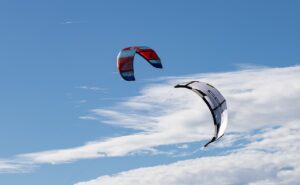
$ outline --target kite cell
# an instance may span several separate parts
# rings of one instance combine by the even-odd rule
[[[224,97],[222,95],[216,88],[209,84],[203,82],[195,81],[189,81],[191,82],[182,83],[175,86],[175,88],[186,88],[191,90],[198,94],[204,101],[207,105],[212,115],[215,128],[214,137],[204,146],[206,147],[211,143],[217,140],[223,136],[228,122],[228,117],[226,101]]]
[[[134,57],[136,53],[140,55],[154,67],[157,68],[162,68],[161,60],[160,59],[156,52],[152,49],[148,47],[144,46],[131,46],[133,47],[128,47],[121,50],[118,55],[117,60],[117,66],[120,74],[124,80],[129,81],[133,81],[135,80],[133,64],[134,60]]]

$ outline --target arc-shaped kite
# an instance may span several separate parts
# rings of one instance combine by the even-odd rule
[[[130,81],[134,81],[135,80],[133,64],[135,54],[137,53],[150,63],[153,67],[158,68],[162,68],[161,60],[160,59],[156,52],[152,49],[148,47],[144,46],[131,46],[133,47],[128,47],[121,50],[118,55],[117,60],[117,66],[120,73],[120,74],[124,80]]]
[[[226,101],[222,94],[214,87],[211,85],[207,83],[196,81],[189,81],[191,82],[182,83],[175,86],[175,88],[186,88],[191,90],[198,94],[205,102],[209,108],[213,118],[215,129],[214,137],[206,144],[204,146],[206,147],[211,143],[217,140],[223,136],[228,122],[228,117]]]

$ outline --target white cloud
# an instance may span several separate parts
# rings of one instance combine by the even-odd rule
[[[225,185],[230,184],[273,185],[277,184],[288,185],[294,185],[299,184],[300,175],[300,143],[298,142],[300,138],[300,117],[299,113],[300,107],[300,66],[295,67],[266,69],[254,69],[228,73],[201,75],[200,80],[209,82],[220,89],[227,99],[230,112],[230,123],[228,131],[236,134],[227,134],[222,141],[215,144],[212,148],[238,145],[239,139],[246,139],[248,142],[244,147],[238,148],[222,156],[213,156],[183,161],[168,165],[159,166],[148,168],[142,168],[109,176],[102,176],[94,180],[89,181],[76,184],[77,185],[101,185],[112,184],[116,185],[139,184],[152,184],[156,185],[171,184],[175,185],[184,184],[194,185],[203,184],[220,184]],[[123,104],[131,109],[153,109],[152,104],[145,106],[137,105],[130,103],[141,99],[151,101],[158,100],[152,92],[153,86],[141,92],[143,96],[137,97],[130,101]],[[167,108],[171,108],[170,112],[163,112],[168,115],[172,112],[179,117],[184,117],[182,114],[182,107],[177,107],[164,99],[164,103],[158,105]],[[193,100],[187,98],[182,94],[175,94],[181,97],[180,101],[185,98],[187,107],[183,110],[191,110],[190,107],[195,107]],[[168,78],[168,82],[174,84],[174,80],[180,82],[180,78]],[[199,79],[197,74],[190,79]],[[159,92],[158,90],[156,85],[153,92]],[[118,117],[110,117],[114,120],[118,120]],[[173,101],[179,97],[172,96]],[[176,142],[180,142],[182,138],[178,138]],[[185,123],[187,120],[179,120]],[[194,128],[196,125],[188,125]],[[185,134],[190,134],[188,130]],[[159,127],[160,131],[164,130]]]
[[[238,185],[242,184],[257,185],[298,185],[300,176],[300,143],[298,142],[300,138],[300,120],[293,122],[287,123],[282,127],[264,130],[260,133],[253,135],[253,138],[259,139],[259,141],[253,142],[245,147],[223,156],[217,156],[203,157],[182,161],[167,165],[161,165],[154,167],[142,168],[120,173],[110,176],[103,176],[91,181],[78,183],[75,185],[133,185],[131,184],[147,185],[151,184],[156,185],[163,185],[167,184],[178,185],[186,184],[191,185],[196,185],[200,184],[205,185],[217,184],[224,185]]]
[[[22,162],[23,161],[7,160],[1,160],[0,158],[0,173],[23,173],[31,171],[35,166],[34,164],[30,164]]]
[[[65,25],[70,24],[81,24],[88,23],[88,21],[66,21],[59,23]]]
[[[85,85],[81,86],[77,87],[77,88],[86,90],[99,91],[105,92],[109,89],[100,87],[92,86],[88,86]]]
[[[183,144],[176,146],[180,149],[185,149],[189,148],[189,145],[187,144]]]
[[[258,157],[266,155],[261,151],[256,151],[256,149],[251,149],[252,145],[264,147],[269,145],[261,144],[267,140],[260,141],[256,141],[256,137],[264,137],[259,135],[253,135],[256,130],[264,128],[272,128],[275,126],[281,126],[280,129],[286,128],[287,124],[299,119],[300,95],[300,65],[295,67],[277,68],[262,68],[222,73],[199,74],[182,77],[169,77],[161,80],[155,84],[148,85],[141,90],[139,95],[123,101],[115,107],[108,109],[101,108],[92,110],[89,115],[80,117],[83,119],[98,119],[103,123],[129,128],[136,130],[134,134],[108,138],[104,140],[89,142],[81,146],[72,148],[31,153],[17,155],[15,159],[35,164],[43,164],[47,163],[54,164],[64,163],[82,159],[112,156],[123,156],[142,151],[152,151],[149,153],[160,153],[154,147],[165,145],[187,143],[197,141],[205,141],[209,140],[213,133],[212,119],[208,109],[203,101],[193,92],[185,89],[176,89],[172,87],[177,83],[192,80],[198,80],[210,83],[219,89],[224,95],[228,101],[229,115],[229,125],[225,136],[217,143],[210,146],[208,150],[213,150],[217,148],[237,146],[247,148],[253,150],[250,154],[246,150],[238,153],[229,154],[223,157],[234,158],[239,157],[244,160],[244,157]],[[211,161],[222,157],[212,157],[198,160]],[[244,143],[238,143],[239,140],[250,142],[246,147]],[[110,179],[116,179],[111,177],[104,177]],[[275,150],[282,150],[280,147]],[[275,160],[278,156],[273,156]],[[271,129],[270,133],[275,131]],[[122,174],[116,177],[122,177]]]
[[[80,104],[88,103],[87,102],[87,100],[76,100],[78,101],[73,101],[73,103]]]

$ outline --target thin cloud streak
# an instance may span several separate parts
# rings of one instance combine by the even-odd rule
[[[89,22],[87,21],[66,21],[59,23],[63,25],[74,24],[84,24]]]
[[[0,173],[24,173],[32,171],[35,166],[34,164],[30,164],[22,161],[14,160],[1,160],[0,158]]]
[[[105,92],[109,90],[107,88],[92,86],[88,86],[85,85],[81,86],[77,87],[77,88],[85,90],[100,91]]]

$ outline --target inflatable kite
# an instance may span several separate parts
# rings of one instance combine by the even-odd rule
[[[175,88],[186,88],[192,90],[202,98],[208,107],[212,115],[215,128],[214,137],[204,146],[206,147],[211,143],[217,140],[223,136],[228,122],[228,117],[226,101],[224,97],[222,95],[216,88],[211,85],[207,83],[196,81],[192,81],[190,82],[182,83],[175,86]]]
[[[120,74],[124,80],[129,81],[133,81],[135,80],[133,64],[134,62],[134,57],[136,53],[140,55],[154,67],[157,68],[162,68],[161,60],[160,59],[156,52],[152,49],[148,47],[144,46],[131,46],[133,47],[129,47],[125,48],[119,52],[117,59],[117,66],[120,73]]]

